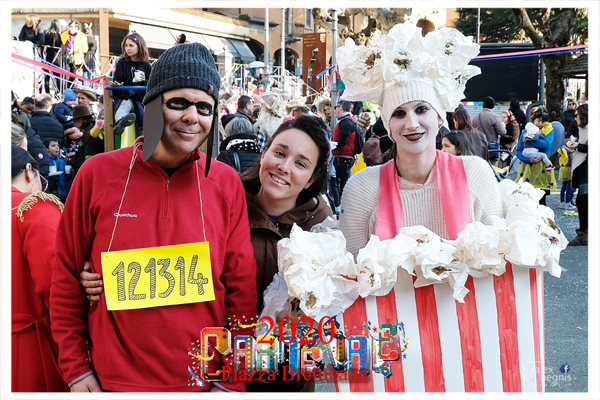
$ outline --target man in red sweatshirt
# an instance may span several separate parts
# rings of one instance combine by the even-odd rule
[[[210,150],[218,125],[216,119],[220,79],[211,54],[203,45],[193,43],[179,45],[168,50],[155,62],[144,100],[145,112],[144,136],[137,139],[134,146],[98,155],[86,161],[75,179],[58,230],[57,251],[52,277],[50,307],[53,335],[59,346],[59,365],[72,391],[245,391],[245,382],[188,382],[189,350],[194,347],[203,328],[222,327],[240,317],[256,317],[256,264],[250,239],[244,190],[236,171],[216,161],[210,169]],[[107,293],[109,280],[115,281],[119,296],[118,303],[131,305],[121,309],[108,305],[106,294],[91,306],[79,284],[79,278],[84,262],[89,260],[92,272],[102,273]],[[204,256],[200,252],[192,257],[174,257],[165,251],[177,245],[209,246]],[[139,254],[140,248],[152,255],[151,260],[109,264],[109,255]],[[213,372],[222,366],[222,355],[211,347],[214,358],[209,361],[209,371]],[[208,137],[208,157],[197,150]],[[191,302],[185,295],[195,291],[203,298]],[[168,305],[159,302],[172,297],[186,299]],[[236,330],[235,335],[252,334],[250,328]],[[150,285],[137,284],[140,277],[149,279]],[[139,305],[141,300],[148,302],[142,309]]]

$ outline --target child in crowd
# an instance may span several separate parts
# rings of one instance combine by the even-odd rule
[[[572,162],[574,150],[570,148],[564,143],[558,150],[560,157],[559,161],[560,165],[559,174],[559,178],[562,182],[560,196],[561,208],[568,210],[573,210],[578,208],[571,203],[574,194],[571,186],[572,174]]]
[[[468,156],[473,155],[467,135],[464,131],[458,130],[452,130],[445,135],[442,139],[442,151],[458,156]]]
[[[540,127],[535,124],[530,122],[526,124],[525,131],[523,135],[523,139],[524,147],[522,152],[523,156],[530,158],[533,157],[541,157],[546,167],[546,170],[551,170],[555,168],[550,161],[547,155],[534,146],[533,141],[534,141],[546,135],[540,132]],[[542,119],[539,118],[534,121],[543,124]]]
[[[54,106],[54,114],[65,130],[74,127],[72,108],[77,105],[77,96],[72,89],[65,89],[63,96],[63,102],[59,103]]]
[[[67,193],[65,182],[65,170],[66,162],[59,157],[60,150],[58,140],[50,138],[43,141],[48,151],[49,157],[49,169],[50,171],[48,179],[48,193],[55,195],[64,203],[66,201]]]

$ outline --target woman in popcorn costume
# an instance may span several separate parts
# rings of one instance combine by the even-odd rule
[[[393,374],[381,379],[375,375],[366,382],[337,382],[339,392],[424,392],[543,391],[543,371],[532,380],[520,366],[524,360],[541,363],[544,345],[543,318],[543,266],[554,276],[560,276],[559,252],[566,247],[566,239],[555,223],[552,210],[537,204],[543,193],[529,184],[504,180],[498,184],[487,163],[479,157],[459,157],[436,150],[436,135],[447,111],[452,111],[462,98],[467,80],[480,72],[479,68],[467,65],[478,53],[479,46],[453,28],[442,28],[422,36],[420,29],[405,25],[398,25],[376,40],[376,47],[355,46],[351,40],[338,50],[337,59],[346,88],[343,97],[349,100],[368,100],[380,104],[382,120],[394,143],[390,162],[362,170],[349,180],[342,198],[340,226],[346,240],[346,249],[355,256],[360,296],[338,316],[349,329],[381,324],[406,324],[406,333],[411,340],[402,363],[392,364]],[[531,299],[530,303],[515,303],[515,298]]]
[[[454,239],[469,221],[480,221],[491,226],[491,216],[502,216],[502,205],[494,174],[484,160],[477,157],[457,157],[436,150],[436,135],[448,110],[452,112],[462,98],[467,80],[479,73],[479,68],[467,64],[478,52],[479,46],[472,43],[455,29],[443,28],[422,37],[420,29],[401,24],[391,29],[389,33],[376,40],[377,47],[356,46],[349,40],[338,52],[340,72],[347,87],[343,97],[349,100],[368,100],[381,105],[382,120],[393,142],[391,161],[384,165],[363,170],[350,179],[342,200],[341,228],[347,241],[347,249],[355,255],[366,245],[371,235],[379,232],[378,226],[392,219],[388,215],[378,218],[383,205],[400,214],[402,225],[395,227],[422,225],[443,238]],[[451,192],[455,200],[452,209],[446,210],[440,197]],[[381,197],[382,189],[389,188],[385,197]]]

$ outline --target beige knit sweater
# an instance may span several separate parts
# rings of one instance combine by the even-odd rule
[[[347,241],[347,250],[356,256],[359,250],[366,245],[371,235],[376,233],[378,214],[380,166],[374,166],[362,170],[348,180],[344,190],[341,205],[340,227]],[[416,184],[399,177],[399,185],[403,211],[403,226],[411,226],[422,225],[443,238],[448,238],[439,194],[437,173],[435,166],[424,185]],[[469,189],[471,216],[471,221],[479,221],[488,225],[492,224],[490,216],[502,217],[502,205],[496,179],[492,170],[488,163],[479,157],[473,156],[462,157]]]

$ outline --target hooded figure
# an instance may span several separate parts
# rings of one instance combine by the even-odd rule
[[[287,114],[284,98],[282,93],[277,91],[272,91],[268,92],[265,92],[259,96],[253,96],[260,102],[261,106],[258,118],[254,125],[254,129],[259,139],[259,145],[262,151],[264,144],[268,141],[279,126],[280,126]]]

